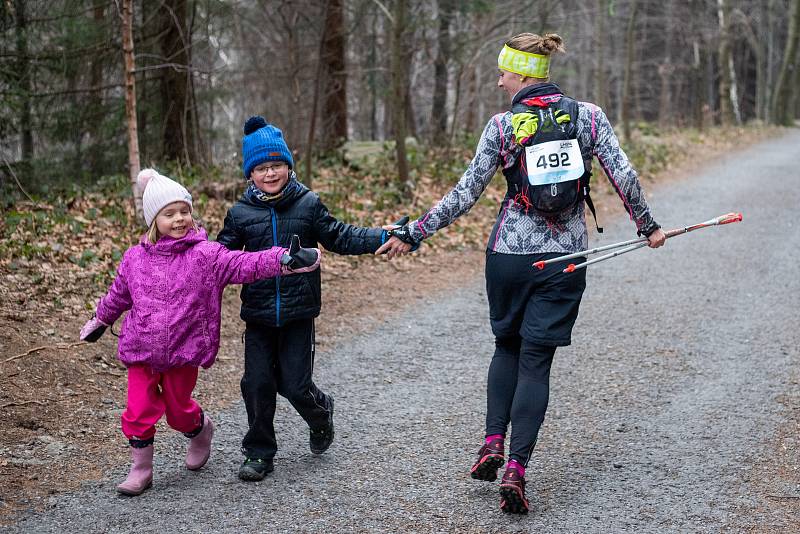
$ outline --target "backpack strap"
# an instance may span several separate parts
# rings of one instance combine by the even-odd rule
[[[591,171],[586,171],[585,180],[582,179],[583,194],[584,199],[594,219],[597,231],[601,234],[603,233],[603,228],[599,226],[595,209],[594,204],[590,196],[590,186],[589,184],[591,176]],[[597,134],[595,124],[595,117],[597,106],[590,104],[591,108],[591,137],[593,144],[595,143]]]

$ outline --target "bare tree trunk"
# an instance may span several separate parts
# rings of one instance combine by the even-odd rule
[[[377,35],[380,18],[374,17],[369,40],[368,67],[367,81],[370,98],[369,123],[369,140],[374,140],[378,139],[378,77],[376,73],[378,62],[377,58],[378,54],[378,39]]]
[[[621,116],[624,136],[626,141],[630,142],[631,138],[630,117],[633,104],[631,100],[633,65],[635,58],[635,45],[634,41],[635,35],[636,19],[638,4],[637,0],[632,0],[631,2],[627,28],[626,29],[626,56],[624,72],[623,90],[621,110]]]
[[[16,47],[18,56],[15,66],[15,71],[20,97],[19,126],[21,137],[21,163],[19,167],[23,176],[28,177],[34,154],[32,128],[31,78],[30,65],[28,57],[28,40],[27,17],[25,9],[26,5],[25,0],[15,0],[14,4],[16,23]]]
[[[327,37],[323,34],[320,40],[317,67],[314,82],[314,90],[312,100],[312,104],[309,121],[309,126],[305,153],[303,157],[305,165],[305,171],[302,181],[308,188],[312,188],[313,178],[312,178],[316,125],[319,95],[322,75],[324,67],[323,60]],[[330,2],[326,8],[326,21],[328,17],[327,11],[331,7]]]
[[[300,54],[299,47],[300,43],[298,23],[299,15],[296,9],[291,9],[283,17],[286,22],[286,60],[289,66],[289,70],[291,79],[291,109],[301,109],[302,96],[300,76]],[[288,128],[284,130],[287,144],[290,148],[298,146],[299,136],[297,128]],[[265,96],[269,91],[267,90]]]
[[[666,3],[665,9],[664,54],[662,61],[658,68],[659,80],[660,81],[658,123],[660,127],[665,128],[670,125],[674,125],[674,118],[672,115],[672,92],[671,81],[673,80],[675,69],[673,64],[672,49],[671,43],[673,42],[675,35],[674,28],[672,3],[668,0],[661,0]]]
[[[477,120],[477,101],[479,97],[479,87],[477,81],[479,74],[479,63],[476,62],[468,66],[466,73],[468,77],[466,90],[468,98],[462,126],[466,132],[473,132],[476,128]]]
[[[722,125],[729,125],[735,122],[734,109],[734,105],[732,97],[735,92],[734,80],[732,76],[732,66],[733,62],[730,29],[730,15],[731,9],[728,0],[717,0],[719,32],[718,66],[720,78],[719,87],[720,113],[720,120]]]
[[[594,39],[595,55],[594,94],[594,101],[598,106],[603,107],[607,105],[607,82],[605,72],[605,45],[606,37],[604,34],[604,22],[606,14],[606,0],[596,0],[595,4],[597,11],[595,19]]]
[[[766,80],[766,63],[765,59],[766,53],[766,45],[756,35],[747,16],[742,11],[737,9],[734,13],[742,29],[742,33],[747,41],[755,57],[756,85],[755,101],[754,103],[756,119],[765,120],[767,103],[766,96],[767,89]]]
[[[461,81],[464,74],[464,68],[463,63],[459,63],[455,77],[454,100],[454,114],[457,114],[460,107],[462,90],[461,89]],[[450,133],[450,143],[452,144],[458,131],[459,122],[454,115],[454,120],[452,121]]]
[[[413,101],[411,93],[411,85],[410,74],[407,70],[406,77],[407,75],[405,100],[406,106],[406,125],[407,135],[416,138],[418,138],[415,113],[413,105]]]
[[[788,34],[782,64],[773,96],[772,107],[772,118],[776,124],[787,125],[792,125],[794,121],[794,109],[792,105],[793,80],[794,76],[793,69],[797,69],[797,52],[800,28],[800,0],[794,0],[792,7],[792,13],[789,21]]]
[[[393,12],[391,53],[392,73],[392,100],[391,104],[398,174],[398,185],[406,200],[411,200],[413,185],[410,181],[405,143],[407,119],[406,115],[407,107],[405,100],[408,74],[408,68],[405,51],[406,47],[404,36],[406,30],[407,0],[395,0]]]
[[[752,29],[748,25],[749,33],[753,38],[751,44],[756,55],[756,71],[757,75],[756,84],[756,117],[762,121],[766,121],[768,104],[769,101],[766,69],[767,65],[766,57],[767,49],[766,43],[756,38]]]
[[[345,56],[346,42],[346,35],[344,25],[343,0],[327,0],[325,23],[323,34],[323,44],[320,50],[321,54],[320,60],[326,71],[324,78],[328,84],[325,93],[323,115],[326,119],[324,143],[326,149],[335,148],[345,142],[348,136],[347,95],[347,82]]]
[[[143,220],[142,197],[143,191],[140,191],[137,185],[137,177],[140,170],[136,109],[135,69],[135,60],[133,44],[133,0],[122,0],[121,7],[122,42],[125,70],[125,91],[126,115],[128,130],[128,147],[129,175],[132,186],[135,213],[138,219]]]
[[[197,106],[195,98],[195,78],[193,72],[193,68],[194,58],[190,57],[186,74],[187,96],[184,101],[184,115],[187,119],[185,128],[191,128],[191,148],[190,152],[194,155],[191,161],[208,163],[204,161],[204,152],[201,147],[203,142],[200,127],[199,119],[197,113]],[[192,13],[188,27],[187,34],[190,44],[194,34],[194,24],[197,12],[197,0],[192,3]]]
[[[765,17],[767,21],[766,30],[767,40],[766,63],[766,84],[767,90],[765,96],[765,119],[767,123],[772,123],[774,119],[772,115],[772,104],[775,86],[775,80],[774,78],[776,70],[775,66],[776,64],[775,51],[776,47],[775,26],[776,28],[774,12],[776,0],[768,0]]]
[[[89,144],[89,172],[94,175],[99,175],[102,171],[100,164],[103,157],[103,148],[101,140],[102,136],[100,132],[102,121],[98,120],[92,120],[88,122]],[[93,91],[89,101],[90,109],[96,112],[100,111],[103,101],[103,96],[101,88],[103,77],[103,60],[99,57],[92,57],[90,60],[90,84]],[[105,18],[105,6],[102,4],[96,4],[93,9],[93,19],[96,27],[101,27]]]
[[[693,103],[692,108],[693,126],[703,132],[705,125],[703,110],[704,106],[703,84],[704,60],[701,54],[701,48],[698,40],[694,40],[692,44],[693,58],[690,86],[691,90],[690,97]]]
[[[438,48],[434,66],[434,86],[431,125],[431,140],[440,144],[447,144],[447,135],[446,137],[448,114],[447,115],[448,63],[451,51],[450,36],[450,21],[454,7],[453,0],[438,0]]]
[[[160,44],[163,61],[169,65],[163,69],[161,86],[163,130],[163,155],[166,159],[178,161],[190,164],[196,160],[193,138],[193,114],[188,112],[194,105],[194,99],[191,91],[192,85],[186,81],[191,75],[191,38],[187,24],[187,0],[163,0],[159,14],[161,25]]]

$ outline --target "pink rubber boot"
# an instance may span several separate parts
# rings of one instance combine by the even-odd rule
[[[152,444],[142,448],[131,447],[132,464],[131,469],[125,481],[117,486],[118,492],[125,495],[133,496],[137,496],[141,494],[152,485],[153,462],[154,448]]]
[[[211,443],[214,432],[214,426],[208,415],[204,414],[204,423],[202,429],[198,435],[190,439],[185,464],[186,468],[190,470],[199,470],[206,464],[210,456],[211,450]]]

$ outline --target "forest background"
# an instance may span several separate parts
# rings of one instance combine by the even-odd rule
[[[135,175],[129,167],[156,165],[172,171],[229,177],[237,173],[242,123],[249,115],[260,114],[282,129],[299,162],[300,179],[313,184],[315,158],[329,156],[349,142],[397,140],[394,179],[385,181],[407,200],[412,197],[419,162],[428,159],[425,151],[453,146],[465,135],[475,138],[490,115],[508,108],[505,95],[495,87],[497,51],[505,40],[518,32],[557,32],[564,37],[568,53],[554,59],[553,76],[567,93],[602,106],[628,142],[635,144],[633,130],[645,123],[660,130],[762,122],[790,125],[800,108],[797,92],[798,0],[529,0],[525,1],[303,0],[114,0],[56,1],[2,0],[0,6],[0,150],[5,207],[16,198],[19,189],[45,194],[98,183],[106,177]],[[132,131],[138,145],[138,161],[127,152]],[[410,150],[403,150],[407,136],[417,141]]]
[[[564,38],[567,54],[553,56],[552,78],[572,97],[597,103],[606,111],[644,182],[666,175],[683,162],[707,159],[794,122],[800,113],[800,0],[434,0],[113,0],[1,0],[0,9],[0,435],[0,514],[65,485],[47,467],[67,453],[83,471],[73,482],[98,475],[92,455],[107,456],[109,440],[118,440],[115,414],[124,404],[124,374],[113,356],[113,337],[91,347],[76,342],[77,331],[111,280],[121,255],[141,234],[131,181],[141,167],[152,166],[187,185],[194,196],[196,212],[214,237],[226,210],[242,191],[240,144],[244,120],[257,113],[282,130],[295,155],[299,179],[316,190],[338,218],[360,225],[383,225],[406,213],[413,217],[434,204],[459,178],[489,117],[508,108],[507,96],[496,88],[498,50],[507,39],[520,32],[557,32]],[[340,297],[325,304],[336,325],[320,324],[321,342],[389,313],[416,291],[435,290],[457,282],[458,274],[481,263],[480,254],[505,188],[499,174],[469,216],[425,244],[414,260],[391,263],[326,255],[323,271],[324,294]],[[234,400],[240,362],[221,359],[207,388],[215,402]],[[236,338],[236,291],[226,293],[224,334]],[[592,183],[600,197],[600,214],[617,205],[600,172]],[[384,282],[395,272],[427,271],[412,288]]]

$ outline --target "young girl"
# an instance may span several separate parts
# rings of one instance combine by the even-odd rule
[[[259,279],[312,271],[319,266],[320,254],[316,249],[293,249],[291,255],[283,247],[273,247],[257,253],[232,252],[216,242],[208,242],[206,232],[192,219],[192,197],[182,185],[147,168],[138,174],[138,182],[143,191],[143,212],[149,229],[138,244],[126,252],[107,295],[100,299],[94,317],[81,328],[80,339],[93,342],[128,309],[119,337],[118,356],[128,369],[128,397],[126,409],[122,415],[122,429],[131,444],[132,465],[128,478],[116,488],[124,495],[138,495],[151,486],[155,424],[165,413],[168,425],[190,438],[185,465],[190,470],[199,470],[208,461],[214,428],[211,420],[192,397],[200,367],[209,368],[214,362],[219,346],[221,302],[224,287],[229,284],[254,282]]]

